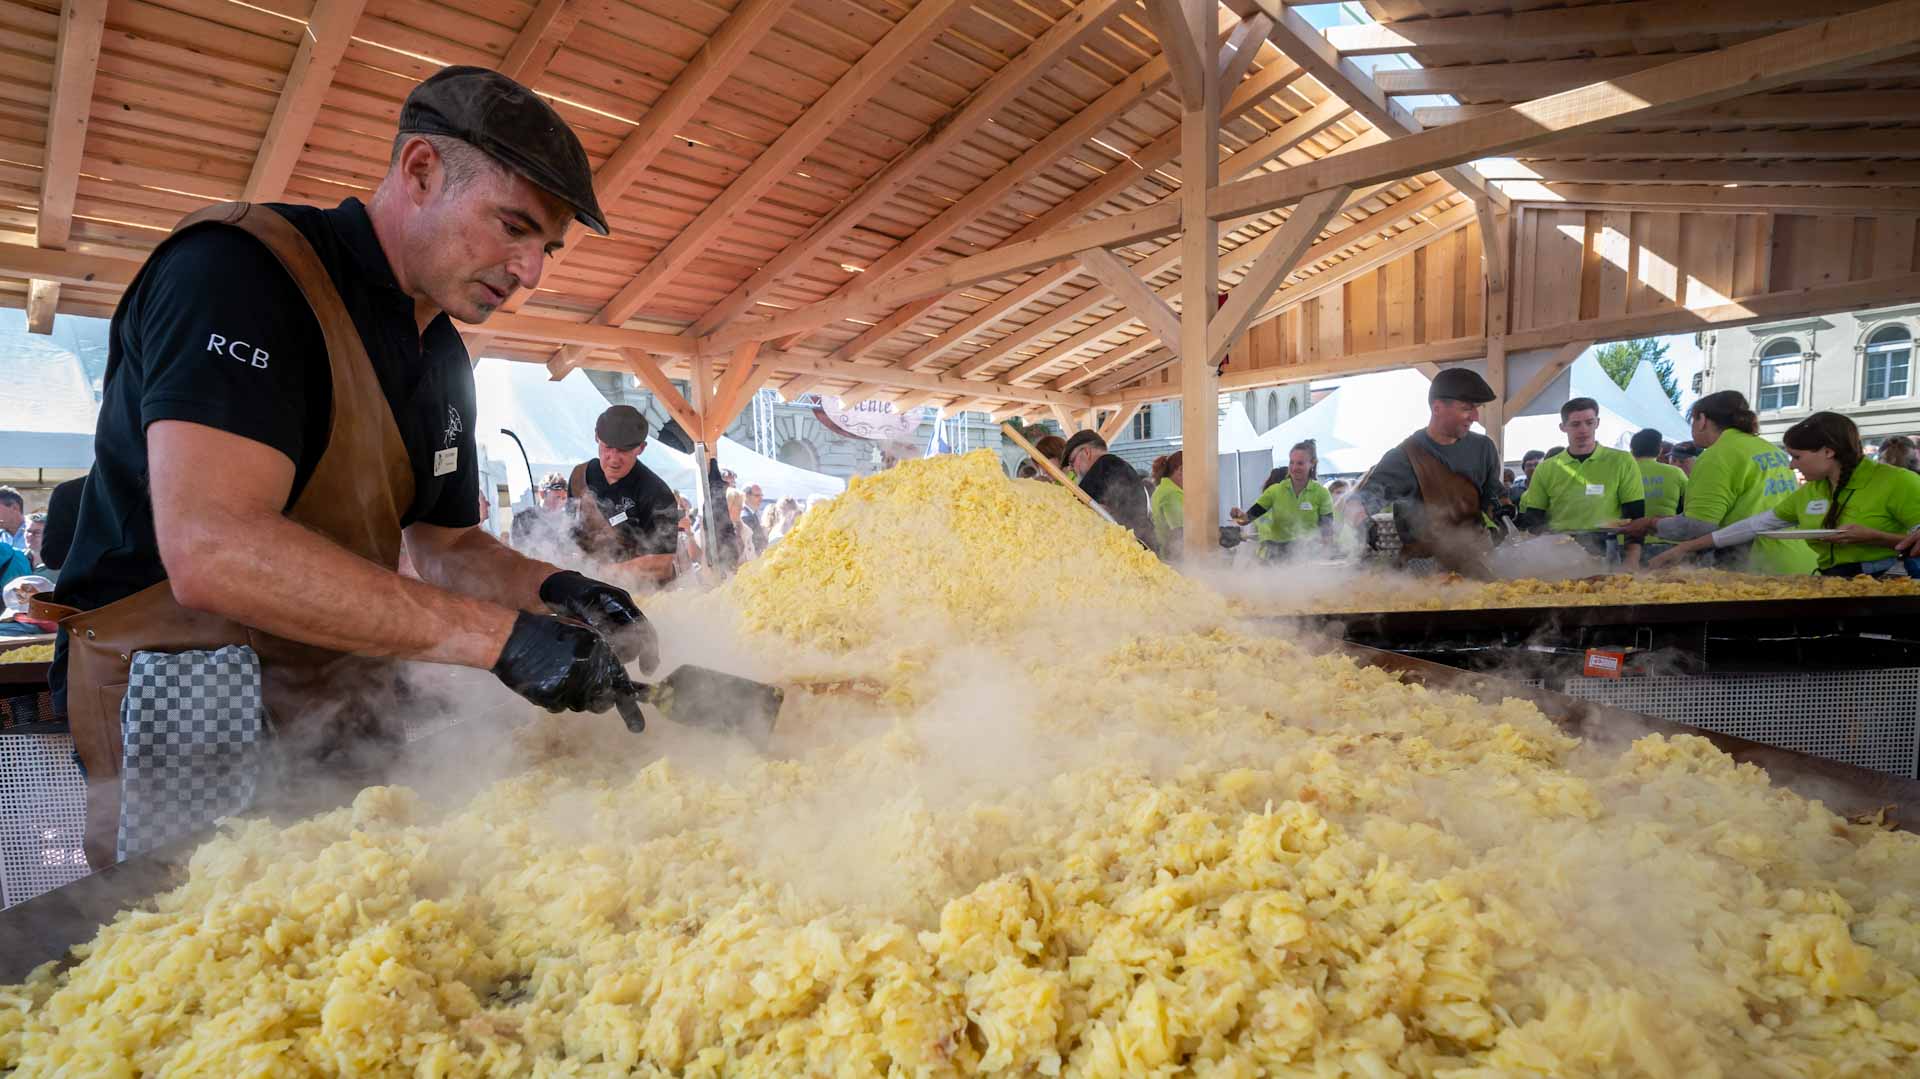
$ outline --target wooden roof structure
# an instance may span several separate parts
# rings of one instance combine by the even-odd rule
[[[1572,347],[1592,340],[1888,302],[1919,296],[1914,247],[1920,183],[1920,0],[1364,0],[1374,24],[1317,30],[1295,3],[1247,0],[3,0],[0,20],[0,299],[44,329],[55,311],[106,316],[143,256],[183,214],[216,199],[334,201],[371,192],[386,168],[400,103],[415,83],[448,63],[499,67],[549,98],[581,135],[614,236],[572,235],[539,284],[468,336],[476,355],[634,372],[695,432],[716,435],[758,388],[1116,426],[1140,401],[1180,396],[1189,410],[1188,448],[1204,461],[1218,391],[1383,367],[1482,359],[1509,411]],[[1507,354],[1533,348],[1549,356],[1518,390],[1508,385]],[[1211,497],[1188,499],[1194,521],[1211,519]],[[1369,75],[1366,57],[1407,58]]]

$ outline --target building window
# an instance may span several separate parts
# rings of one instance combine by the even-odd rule
[[[1271,392],[1265,395],[1265,429],[1270,430],[1280,423],[1278,412],[1277,394]]]
[[[1299,409],[1299,398],[1290,396],[1288,404],[1288,418],[1290,419],[1298,415]]]
[[[1912,350],[1912,334],[1902,326],[1887,326],[1872,334],[1865,351],[1865,377],[1862,400],[1869,403],[1909,394]]]
[[[1134,440],[1145,440],[1153,438],[1153,410],[1149,407],[1143,407],[1135,415],[1132,421],[1131,433]]]
[[[1757,401],[1758,410],[1765,411],[1787,409],[1799,406],[1804,353],[1797,340],[1787,337],[1765,346],[1760,356]]]

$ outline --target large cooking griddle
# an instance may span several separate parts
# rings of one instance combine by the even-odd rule
[[[1309,647],[1344,653],[1362,664],[1393,672],[1408,682],[1461,693],[1494,705],[1506,698],[1528,699],[1567,733],[1604,746],[1620,746],[1648,734],[1689,734],[1704,737],[1737,760],[1764,768],[1777,785],[1818,800],[1845,816],[1890,808],[1890,819],[1901,829],[1913,830],[1920,821],[1920,783],[1653,718],[1500,679],[1352,643],[1317,638],[1302,642]],[[65,958],[72,947],[88,941],[121,911],[138,908],[182,880],[189,857],[204,836],[122,863],[0,912],[0,984],[17,983],[39,964]],[[469,736],[458,727],[439,732],[426,741],[458,741]]]
[[[1876,619],[1920,620],[1920,595],[1876,597],[1836,597],[1784,600],[1755,600],[1451,609],[1308,613],[1280,616],[1318,624],[1351,636],[1358,634],[1411,641],[1491,630],[1541,631],[1557,626],[1569,628]]]

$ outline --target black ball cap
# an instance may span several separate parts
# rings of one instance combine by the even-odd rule
[[[496,71],[473,66],[449,66],[423,81],[409,94],[401,110],[398,133],[448,136],[474,145],[532,183],[568,204],[577,220],[601,236],[610,232],[594,192],[592,168],[575,133],[550,105],[526,87]]]
[[[1497,395],[1481,376],[1467,368],[1453,368],[1441,371],[1431,382],[1429,390],[1429,400],[1453,399],[1475,404],[1482,404],[1495,400]]]

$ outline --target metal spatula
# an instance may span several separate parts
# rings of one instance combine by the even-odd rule
[[[703,727],[745,737],[760,749],[765,749],[784,699],[784,691],[779,687],[704,667],[681,666],[665,678],[652,684],[634,683],[634,693],[617,699],[617,709],[630,731],[639,732],[646,728],[640,705],[651,705],[664,717],[678,723]]]

